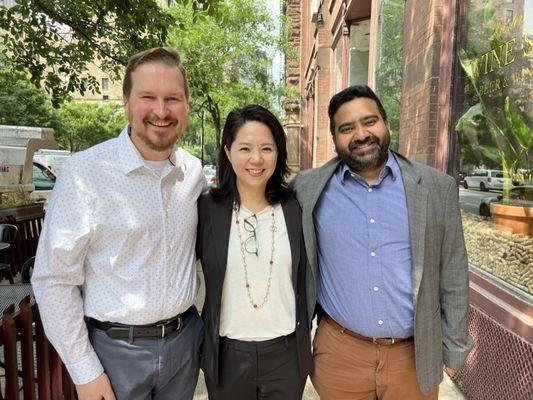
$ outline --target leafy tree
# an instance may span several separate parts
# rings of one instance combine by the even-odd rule
[[[177,144],[198,158],[202,160],[202,142],[201,138],[202,134],[202,115],[191,111],[189,118],[188,127]],[[203,165],[216,165],[216,150],[215,131],[213,125],[206,123],[206,119],[204,115],[203,133],[204,137],[203,142]]]
[[[61,123],[60,129],[56,132],[56,139],[62,148],[68,149],[73,152],[83,150],[94,145],[117,136],[127,123],[122,107],[119,103],[111,103],[72,102],[66,104],[59,109],[59,116]]]
[[[59,126],[58,112],[53,108],[49,96],[42,90],[37,88],[30,83],[24,74],[10,66],[4,56],[0,54],[0,124],[24,126],[45,127],[57,130]]]
[[[216,144],[220,143],[223,118],[234,107],[250,103],[256,103],[271,108],[280,92],[280,84],[273,82],[270,70],[272,66],[271,60],[275,50],[288,47],[286,37],[277,33],[271,16],[267,10],[263,1],[245,0],[227,0],[225,8],[220,8],[217,17],[204,13],[197,14],[197,20],[193,24],[194,12],[191,6],[179,7],[169,10],[175,19],[183,22],[183,27],[170,30],[169,43],[179,50],[190,78],[192,111],[199,113],[205,110],[214,128]]]
[[[392,132],[391,147],[396,149],[398,145],[398,138],[402,90],[403,46],[403,32],[404,26],[397,21],[404,21],[404,14],[405,0],[381,0],[379,4],[380,11],[380,32],[378,36],[378,58],[376,76],[376,92],[379,96],[386,110]]]
[[[39,87],[43,87],[50,93],[55,105],[59,104],[68,98],[69,93],[78,91],[82,94],[87,90],[98,91],[98,83],[93,76],[88,75],[88,65],[96,62],[114,78],[118,78],[129,57],[138,51],[164,44],[168,34],[168,27],[177,25],[172,17],[153,0],[16,0],[16,5],[10,8],[0,7],[0,27],[8,56],[18,68],[28,73],[32,83]],[[213,16],[220,0],[181,0],[177,2],[191,9],[193,19],[200,12]]]

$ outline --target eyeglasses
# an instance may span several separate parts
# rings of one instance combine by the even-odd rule
[[[258,242],[256,232],[257,222],[257,218],[255,214],[254,214],[249,217],[243,220],[244,224],[244,229],[251,234],[245,241],[244,244],[245,251],[250,254],[254,254],[258,257]]]

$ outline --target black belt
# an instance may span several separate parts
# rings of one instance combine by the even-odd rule
[[[184,312],[172,318],[160,321],[153,324],[139,325],[128,325],[117,323],[99,321],[92,318],[88,319],[89,324],[98,329],[105,331],[110,338],[118,339],[153,338],[163,338],[176,331],[181,331],[185,319],[194,313],[196,310],[195,306],[192,306]]]

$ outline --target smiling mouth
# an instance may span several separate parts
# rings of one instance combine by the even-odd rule
[[[357,146],[351,149],[352,151],[361,152],[365,152],[372,149],[377,146],[377,143],[373,142],[362,145],[358,146]]]
[[[170,127],[173,123],[173,121],[147,121],[148,124],[155,127],[160,128],[165,128]]]
[[[254,177],[258,177],[262,175],[264,170],[262,169],[249,169],[247,170],[250,175]]]

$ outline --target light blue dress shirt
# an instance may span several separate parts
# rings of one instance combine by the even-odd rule
[[[370,185],[360,176],[352,172],[346,164],[342,163],[328,183],[320,198],[314,211],[315,226],[318,246],[318,284],[317,291],[318,301],[327,314],[343,326],[362,335],[378,338],[388,337],[405,338],[413,336],[413,303],[411,273],[411,252],[407,201],[400,168],[393,154],[389,151],[388,161],[376,181]]]

